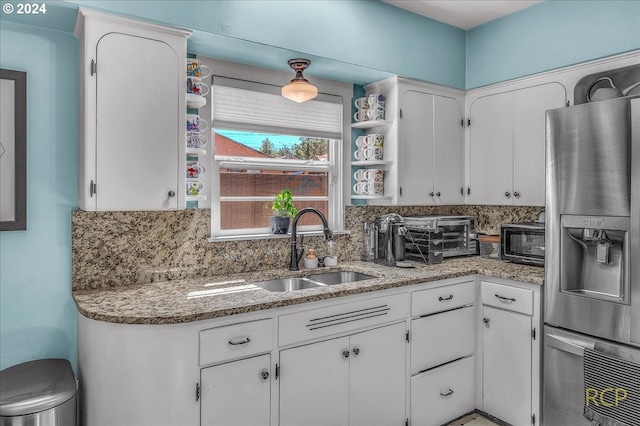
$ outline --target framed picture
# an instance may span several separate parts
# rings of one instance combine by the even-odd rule
[[[0,69],[0,231],[26,230],[27,199],[26,122],[26,72]]]

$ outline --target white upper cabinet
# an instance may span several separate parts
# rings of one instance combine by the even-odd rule
[[[186,39],[188,32],[153,25],[80,9],[75,34],[80,40],[80,133],[78,199],[80,208],[84,210],[161,210],[183,208],[185,204],[185,138]]]
[[[464,129],[462,125],[464,97],[464,92],[431,84],[399,78],[394,78],[372,84],[366,87],[366,93],[382,93],[387,97],[386,108],[386,116],[389,123],[383,128],[372,129],[372,133],[384,133],[384,159],[391,163],[385,166],[384,187],[387,200],[382,202],[371,200],[371,204],[417,205],[448,204],[462,204],[465,200],[461,192],[464,180]],[[353,166],[361,166],[357,161]]]
[[[515,90],[483,96],[474,100],[470,108],[471,125],[469,129],[470,161],[469,171],[470,179],[469,203],[473,204],[545,206],[545,112],[550,109],[564,107],[566,100],[566,92],[564,86],[558,83],[547,83]]]

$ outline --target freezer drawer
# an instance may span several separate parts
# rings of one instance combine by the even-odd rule
[[[592,423],[584,417],[585,404],[591,410],[604,412],[621,420],[635,417],[638,411],[637,400],[634,395],[637,391],[637,381],[633,378],[626,384],[616,373],[617,364],[625,369],[623,376],[629,376],[640,364],[640,350],[552,327],[545,325],[544,348],[544,360],[543,425],[548,426],[588,426]],[[601,370],[585,370],[585,351],[608,358],[607,365]],[[597,385],[589,385],[585,390],[585,376],[591,380],[595,375]]]

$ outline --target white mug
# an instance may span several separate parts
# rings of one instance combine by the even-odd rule
[[[368,141],[366,136],[358,136],[356,139],[355,143],[358,148],[364,148],[369,146],[370,145]]]
[[[203,83],[198,77],[188,76],[187,79],[187,85],[186,89],[187,93],[192,94],[201,95],[199,96],[204,96],[209,93],[209,88],[207,84]]]
[[[368,101],[368,97],[360,97],[362,98],[358,98],[354,101],[354,105],[359,109],[367,109],[369,108]]]
[[[372,108],[378,106],[384,106],[386,98],[383,94],[377,94],[373,93],[375,94],[370,94],[368,97],[368,102],[369,108]]]
[[[365,137],[365,139],[366,139],[364,143],[369,146],[372,147],[380,147],[382,148],[384,144],[384,135],[382,134],[370,134]],[[356,143],[357,145],[357,141],[356,139]]]
[[[366,178],[369,182],[376,183],[382,183],[384,180],[384,170],[380,169],[368,169],[366,174],[365,172],[365,176]]]
[[[187,148],[202,148],[206,145],[208,141],[206,137],[198,132],[194,131],[188,131],[186,136]]]
[[[370,148],[362,148],[355,151],[354,152],[354,156],[357,161],[364,161],[369,160],[372,153]]]
[[[201,192],[204,187],[204,185],[200,182],[187,182],[186,185],[186,195],[189,196],[197,196]]]
[[[186,178],[191,179],[199,178],[201,174],[205,173],[205,167],[200,164],[196,162],[189,162],[187,163],[186,172]]]
[[[367,174],[368,170],[366,169],[357,169],[354,173],[354,177],[356,181],[360,182],[361,181],[367,181],[368,179]]]
[[[375,183],[370,183],[370,185],[368,189],[368,195],[371,195],[380,196],[384,195],[384,184],[381,182],[373,182]]]
[[[368,195],[370,188],[371,184],[368,182],[357,182],[353,187],[354,192],[359,195]]]
[[[209,76],[211,70],[207,66],[203,65],[200,60],[193,58],[187,58],[187,76],[191,76],[195,77],[202,78]],[[205,72],[206,69],[206,74]]]
[[[365,110],[359,110],[353,115],[354,119],[354,121],[359,122],[365,121],[368,120],[367,115],[369,110],[367,109]]]
[[[196,114],[187,114],[187,120],[186,122],[187,132],[198,132],[208,129],[208,122],[201,118]]]
[[[370,147],[366,148],[357,149],[354,153],[354,158],[358,161],[381,160],[383,159],[383,149],[378,147]]]

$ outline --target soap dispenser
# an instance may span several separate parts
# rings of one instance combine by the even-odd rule
[[[310,269],[317,268],[318,266],[318,259],[315,255],[315,251],[313,248],[309,248],[307,256],[303,259],[304,265],[305,268]]]

